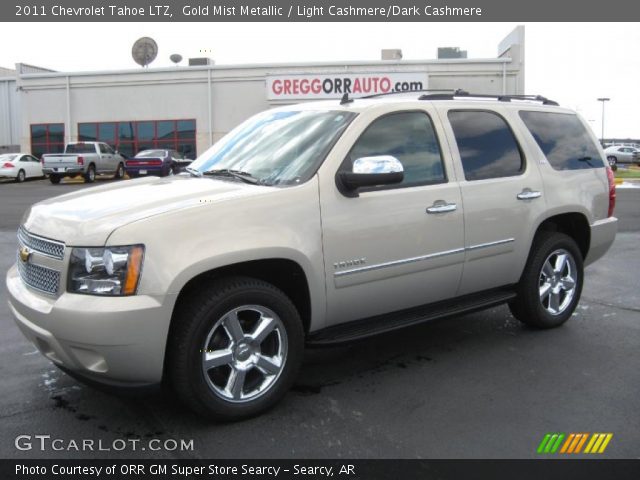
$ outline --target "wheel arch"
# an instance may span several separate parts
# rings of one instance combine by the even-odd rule
[[[291,300],[299,311],[306,333],[310,327],[312,310],[309,280],[305,271],[299,263],[289,258],[267,258],[263,259],[256,259],[233,263],[202,271],[185,282],[179,290],[173,309],[171,323],[173,323],[176,311],[180,308],[181,303],[187,299],[190,293],[199,288],[204,283],[210,283],[215,279],[234,276],[244,276],[259,279],[271,284],[283,291]]]
[[[297,308],[303,323],[304,331],[307,335],[311,325],[312,305],[311,295],[307,275],[301,265],[296,261],[286,258],[267,258],[239,262],[213,268],[199,273],[184,283],[180,289],[173,306],[165,348],[163,371],[163,379],[166,375],[168,355],[167,355],[169,343],[172,336],[172,332],[178,323],[177,318],[183,302],[189,301],[189,296],[201,288],[203,284],[208,284],[219,278],[238,276],[243,276],[260,279],[273,285],[283,291],[291,300]]]
[[[566,234],[574,240],[577,244],[584,260],[586,258],[589,251],[591,239],[591,231],[589,222],[587,218],[583,213],[577,212],[568,212],[554,215],[545,219],[538,225],[533,238],[540,232],[544,231],[551,232],[558,232]]]

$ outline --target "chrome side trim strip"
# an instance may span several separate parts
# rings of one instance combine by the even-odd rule
[[[465,250],[470,251],[505,244],[514,242],[516,240],[513,238],[509,238],[507,239],[499,240],[497,241],[479,244],[466,247]]]
[[[459,248],[421,256],[398,260],[367,266],[336,272],[334,273],[334,277],[340,277],[357,273],[362,273],[381,269],[389,267],[398,266],[446,256],[464,252],[477,250],[514,242],[515,238],[509,238],[501,240],[469,246],[464,248]]]
[[[359,273],[376,270],[393,266],[397,266],[426,260],[445,256],[464,252],[465,248],[460,248],[416,257],[415,257],[393,261],[353,269],[333,273],[335,277],[339,277],[356,273]]]

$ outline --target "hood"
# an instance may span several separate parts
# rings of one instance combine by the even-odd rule
[[[111,183],[107,185],[82,190],[45,200],[32,206],[23,225],[30,233],[65,242],[69,246],[99,246],[104,244],[111,233],[119,227],[145,218],[180,209],[191,208],[205,208],[213,204],[240,197],[264,194],[277,189],[270,187],[250,185],[239,182],[208,178],[197,178],[184,175],[163,178],[153,177]]]

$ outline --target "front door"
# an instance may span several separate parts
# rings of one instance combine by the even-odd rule
[[[407,111],[395,111],[359,120],[359,135],[339,169],[351,170],[353,161],[363,156],[392,155],[403,164],[404,180],[400,184],[361,190],[356,198],[350,198],[340,193],[333,179],[335,171],[323,171],[324,177],[320,183],[320,194],[327,293],[327,325],[373,316],[449,298],[455,294],[461,275],[464,256],[463,241],[463,216],[460,192],[451,168],[449,153],[440,147],[443,132],[435,128],[429,106]]]

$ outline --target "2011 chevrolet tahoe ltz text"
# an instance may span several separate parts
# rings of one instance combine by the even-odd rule
[[[52,362],[86,382],[129,387],[168,383],[194,411],[214,419],[235,419],[257,414],[275,404],[294,383],[305,345],[331,345],[506,302],[517,319],[536,328],[558,327],[571,317],[581,295],[584,266],[600,258],[612,244],[616,233],[615,186],[601,149],[586,123],[575,113],[543,98],[486,98],[458,92],[454,95],[433,94],[321,102],[276,108],[250,118],[206,151],[183,174],[166,178],[147,178],[100,186],[46,200],[30,207],[18,231],[18,259],[6,276],[10,308],[23,334]]]

